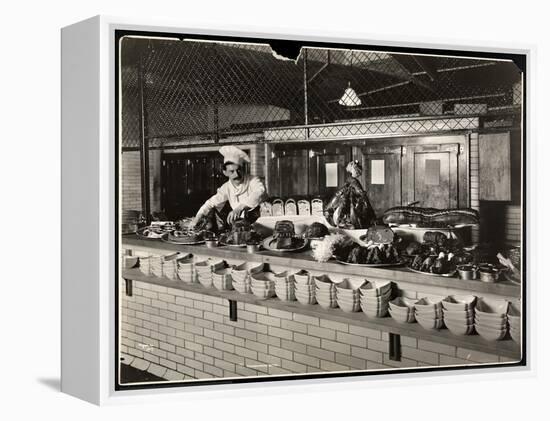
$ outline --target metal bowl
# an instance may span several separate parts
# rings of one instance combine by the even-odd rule
[[[473,280],[478,279],[479,275],[479,270],[476,266],[472,265],[460,265],[456,267],[459,275],[459,278],[463,280]]]

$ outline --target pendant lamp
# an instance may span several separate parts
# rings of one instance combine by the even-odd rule
[[[351,84],[348,80],[348,86],[341,97],[338,102],[341,105],[349,107],[358,106],[362,104],[361,100],[354,90],[351,86]],[[353,50],[351,53],[351,64],[350,62],[351,70],[353,67]]]

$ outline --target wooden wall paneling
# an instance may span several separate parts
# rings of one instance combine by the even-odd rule
[[[510,144],[510,132],[501,133],[481,134],[479,138],[480,179],[480,199],[488,201],[509,201],[512,199],[511,192],[511,167]]]

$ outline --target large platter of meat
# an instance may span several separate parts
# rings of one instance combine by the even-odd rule
[[[391,208],[385,211],[382,218],[383,222],[390,225],[403,226],[410,226],[428,228],[441,228],[452,227],[456,228],[475,225],[479,224],[479,214],[477,210],[467,208],[461,209],[445,209],[425,208],[408,206],[406,207],[397,207]]]
[[[397,249],[391,244],[382,244],[365,247],[355,243],[341,245],[334,251],[334,256],[339,263],[356,266],[371,267],[383,267],[400,266],[405,264],[405,260],[400,257]]]

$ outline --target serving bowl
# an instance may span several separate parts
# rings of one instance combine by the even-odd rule
[[[480,325],[491,328],[502,328],[506,327],[508,322],[506,318],[490,319],[484,318],[481,316],[476,314],[474,317],[475,323],[476,325]]]
[[[319,276],[314,276],[313,279],[318,289],[323,290],[327,290],[334,291],[336,290],[336,286],[334,282],[326,275],[321,275]]]
[[[334,308],[338,307],[338,304],[336,300],[325,300],[318,297],[316,297],[317,303],[321,307],[325,309]]]
[[[441,329],[444,325],[443,319],[441,318],[426,318],[422,317],[417,314],[415,316],[417,321],[423,328],[427,330],[436,329]]]
[[[459,336],[462,335],[469,335],[473,333],[474,331],[474,325],[472,324],[465,324],[452,322],[445,320],[444,322],[449,331],[455,335]]]
[[[411,312],[409,311],[414,311],[415,307],[414,305],[414,301],[406,298],[404,297],[397,297],[391,301],[389,301],[390,308],[394,311],[406,311]]]
[[[414,304],[416,311],[421,312],[427,312],[430,310],[436,311],[442,309],[442,301],[444,297],[438,297],[434,298],[430,297],[424,297],[415,302]]]
[[[480,336],[489,341],[495,341],[500,340],[504,338],[507,332],[507,328],[501,329],[494,329],[481,326],[480,326],[476,324],[475,329]]]
[[[410,311],[407,313],[396,312],[389,308],[388,311],[390,315],[393,319],[399,323],[412,323],[416,321],[414,311]]]
[[[367,282],[365,279],[355,278],[351,278],[347,277],[349,278],[344,278],[341,282],[336,284],[336,288],[339,293],[346,294],[360,294],[359,290],[363,284]]]
[[[251,287],[252,294],[261,299],[267,299],[275,296],[275,291],[271,289],[257,288]]]
[[[308,271],[304,270],[300,270],[299,272],[293,274],[296,284],[307,285],[313,284],[314,282],[313,278],[311,276]]]
[[[475,306],[476,297],[472,295],[463,295],[465,296],[457,295],[451,295],[446,297],[441,301],[442,305],[445,310],[454,311],[463,311],[471,309]]]
[[[302,304],[308,305],[312,305],[317,303],[316,298],[314,295],[305,295],[295,292],[295,294],[296,300]]]
[[[506,300],[494,300],[480,297],[477,301],[475,308],[476,314],[486,316],[489,318],[506,317],[508,310],[509,302]]]
[[[392,281],[368,281],[358,289],[363,296],[370,297],[374,297],[383,295],[387,295],[391,294],[392,285]]]
[[[337,300],[338,307],[339,307],[345,312],[357,312],[361,310],[360,302],[356,302],[350,303],[346,301],[341,301]]]
[[[262,272],[264,268],[264,264],[263,263],[251,262],[243,262],[233,267],[233,275],[237,274],[237,276],[246,276],[246,275],[255,273]]]
[[[471,313],[463,312],[462,315],[457,315],[455,311],[453,315],[448,312],[443,312],[443,318],[446,322],[448,321],[452,323],[473,324],[475,320],[475,316]]]

